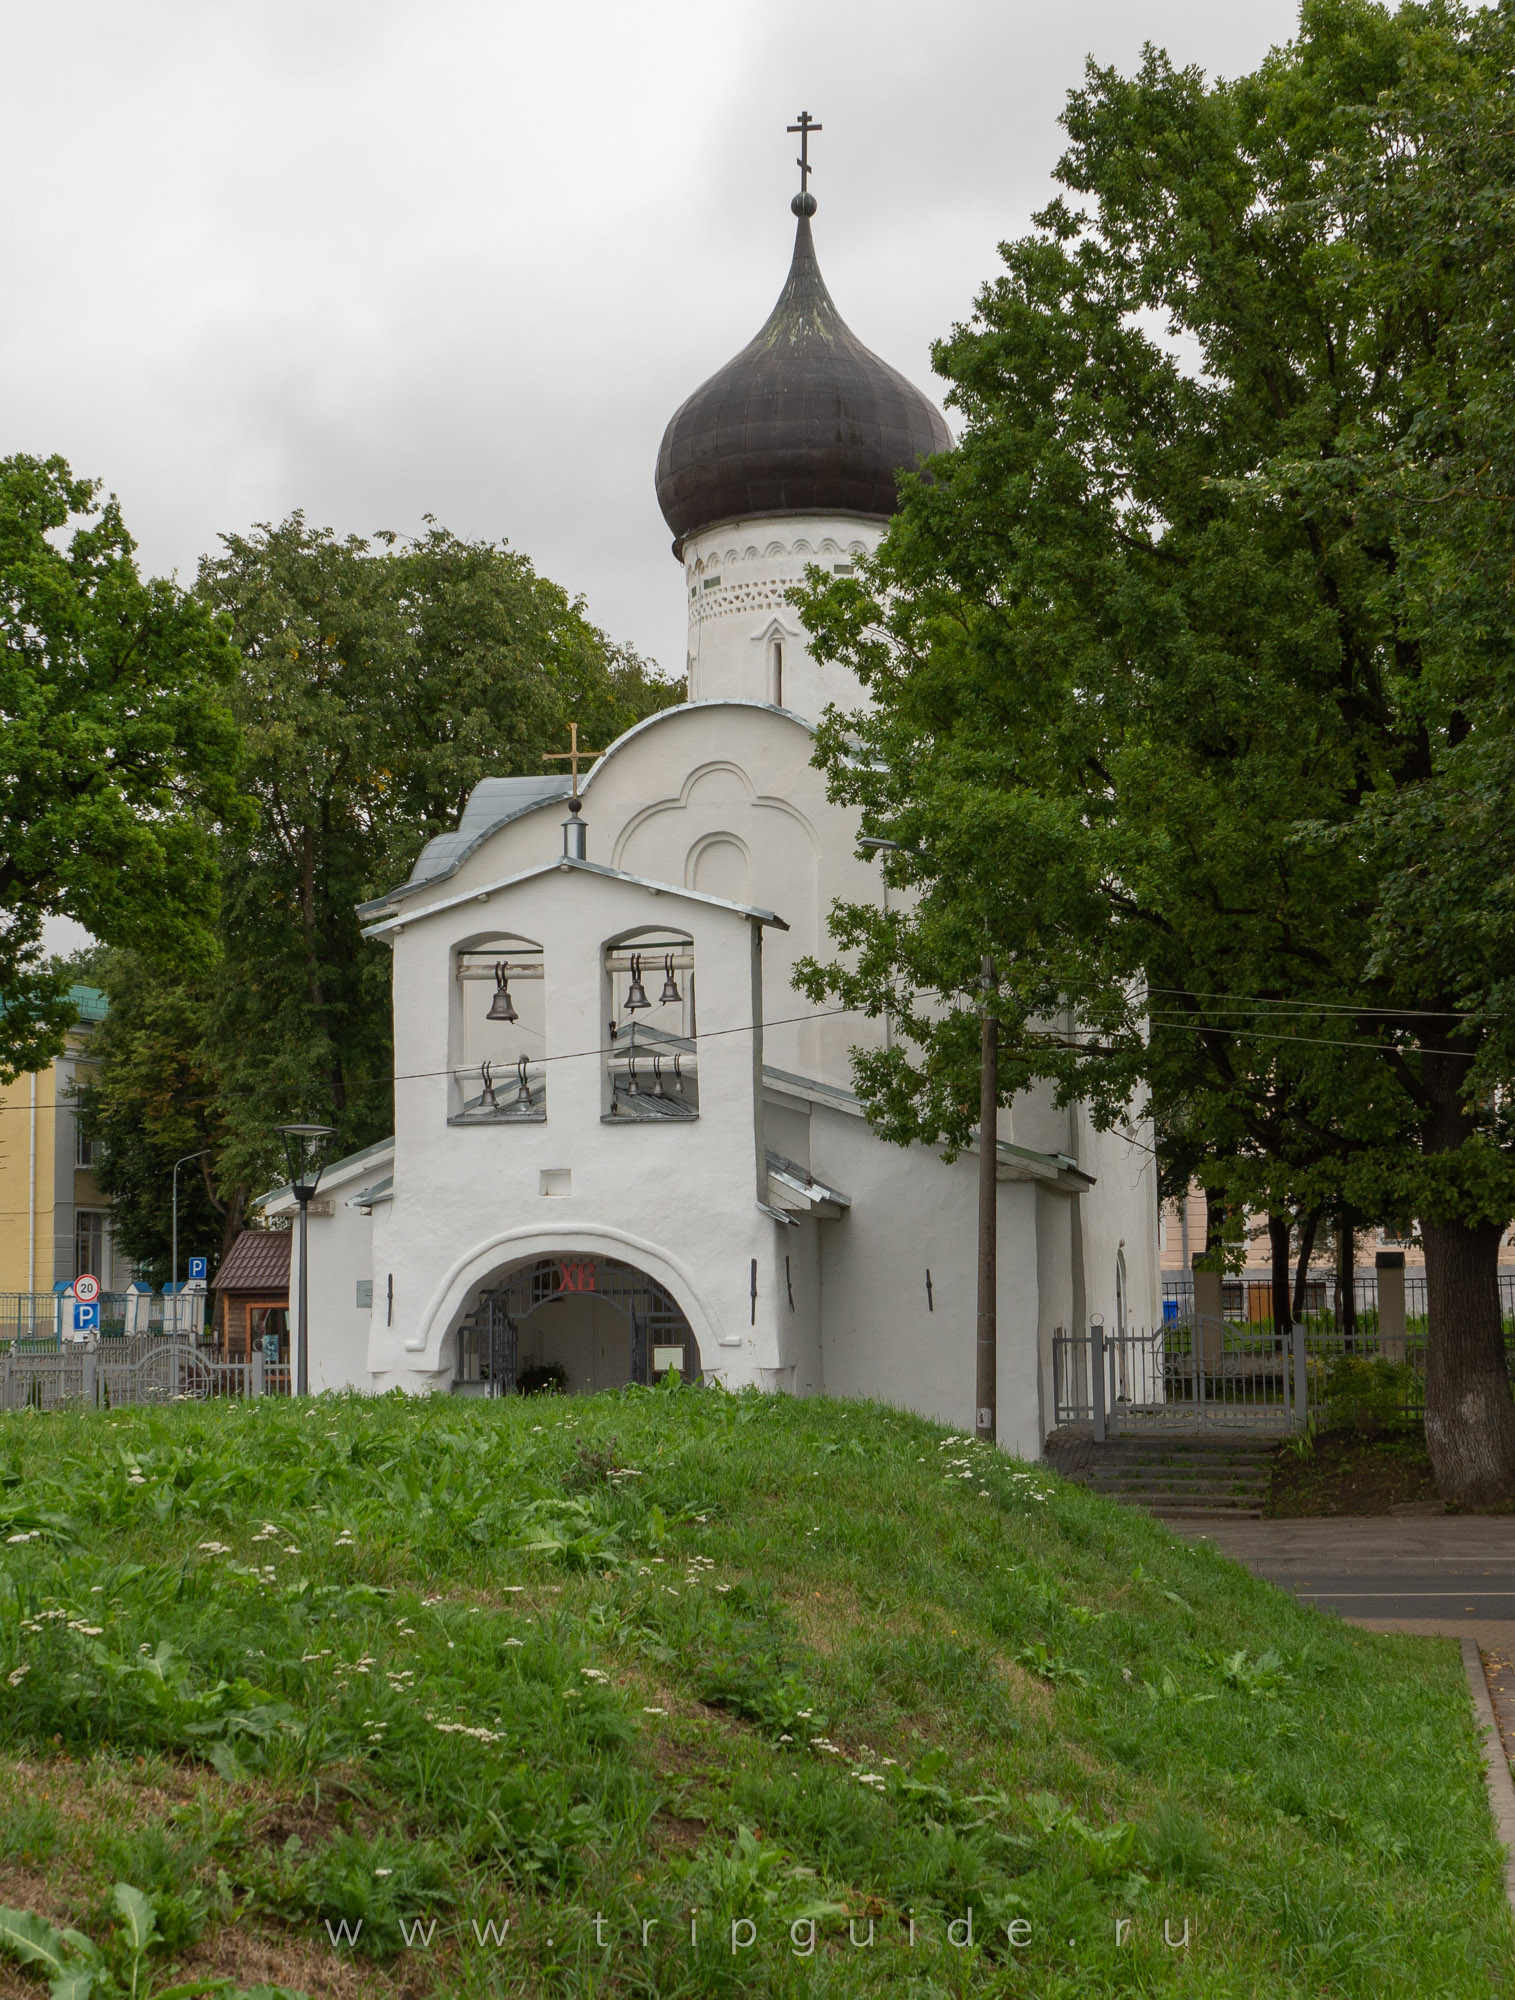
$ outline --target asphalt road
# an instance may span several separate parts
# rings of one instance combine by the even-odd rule
[[[1272,1572],[1266,1561],[1254,1564],[1259,1573],[1321,1610],[1334,1610],[1349,1618],[1427,1619],[1440,1617],[1515,1620],[1515,1569],[1439,1567],[1433,1571],[1394,1573],[1336,1570]]]

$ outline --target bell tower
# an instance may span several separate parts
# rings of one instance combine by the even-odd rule
[[[838,575],[876,547],[897,505],[896,475],[953,442],[941,413],[915,386],[863,345],[841,319],[820,272],[810,224],[819,204],[809,189],[808,137],[822,128],[805,112],[789,130],[800,134],[801,188],[790,204],[797,223],[791,267],[774,309],[752,341],[685,401],[665,430],[657,465],[657,495],[684,570],[689,620],[687,665],[691,701],[737,698],[772,703],[814,720],[829,702],[856,706],[864,696],[852,675],[813,662],[797,614],[784,599],[812,564]]]

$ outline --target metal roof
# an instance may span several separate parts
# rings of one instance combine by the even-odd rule
[[[771,910],[758,906],[751,906],[671,883],[657,881],[602,864],[567,856],[560,856],[509,876],[400,914],[366,927],[360,935],[373,939],[466,903],[482,901],[525,882],[559,871],[593,875],[620,882],[675,899],[725,909],[767,926],[788,931],[788,923]]]
[[[289,1284],[291,1236],[289,1231],[248,1229],[237,1237],[215,1275],[214,1288],[218,1291],[287,1292]]]
[[[918,457],[949,450],[953,442],[945,420],[927,396],[861,343],[842,320],[819,271],[808,215],[801,212],[789,276],[766,323],[749,344],[687,399],[667,425],[656,464],[657,497],[679,553],[684,537],[724,521],[776,515],[835,513],[885,519],[897,509],[896,473],[916,468]]]
[[[407,882],[385,895],[358,906],[359,916],[371,915],[388,907],[394,900],[428,883],[449,877],[478,845],[511,820],[570,795],[572,780],[566,773],[541,776],[492,777],[483,779],[471,793],[455,829],[435,836],[421,849]]]

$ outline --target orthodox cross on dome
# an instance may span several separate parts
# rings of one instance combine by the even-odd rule
[[[801,153],[796,162],[802,168],[801,194],[807,191],[809,174],[812,170],[808,160],[808,140],[811,132],[819,132],[824,128],[813,120],[807,109],[800,113],[798,123],[786,127],[789,133],[799,133],[801,138]]]
[[[578,740],[577,722],[570,722],[570,750],[562,753],[544,753],[542,761],[569,761],[572,783],[571,797],[577,801],[578,793],[579,762],[581,758],[594,758],[605,753],[581,747]]]

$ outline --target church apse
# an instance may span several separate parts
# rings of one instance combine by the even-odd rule
[[[541,1122],[546,1119],[545,1014],[544,958],[541,946],[522,937],[506,935],[474,940],[454,950],[449,1119],[451,1125]]]

